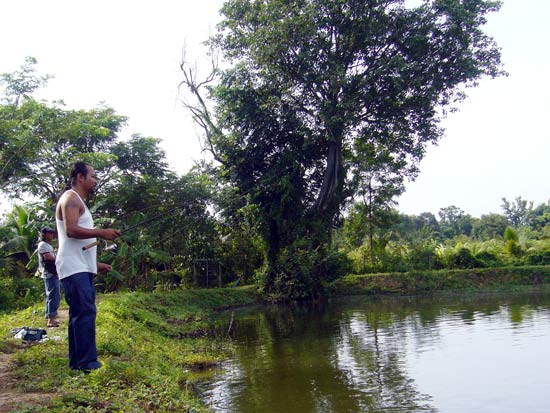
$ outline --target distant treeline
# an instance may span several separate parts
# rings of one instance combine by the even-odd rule
[[[513,201],[502,198],[503,214],[492,213],[475,218],[454,206],[442,208],[437,217],[430,213],[415,215],[402,214],[393,209],[379,210],[369,215],[369,207],[363,204],[358,204],[353,207],[338,234],[335,241],[341,251],[345,252],[352,262],[352,272],[359,273],[443,269],[476,268],[527,265],[550,265],[550,204],[542,204],[534,207],[533,203],[518,197]]]

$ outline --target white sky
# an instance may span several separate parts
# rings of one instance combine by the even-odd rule
[[[56,76],[38,96],[49,101],[62,98],[70,109],[92,109],[102,101],[130,119],[122,137],[135,133],[161,138],[171,168],[180,173],[186,173],[194,161],[202,158],[196,128],[178,100],[178,85],[182,79],[179,67],[184,45],[189,59],[200,60],[206,51],[201,44],[214,30],[222,0],[163,0],[151,1],[129,0],[2,0],[0,4],[0,73],[13,72],[24,62],[25,55],[38,59],[37,72]],[[447,133],[438,146],[429,148],[416,181],[407,185],[407,193],[399,199],[399,210],[405,213],[438,212],[440,208],[454,205],[475,216],[492,212],[501,213],[501,197],[513,200],[517,195],[540,204],[550,200],[550,182],[547,171],[547,156],[550,152],[550,133],[544,122],[550,118],[549,87],[550,61],[548,52],[550,7],[549,0],[504,0],[501,12],[490,15],[486,31],[495,38],[500,47],[509,77],[480,82],[479,88],[469,90],[469,98],[444,123]]]

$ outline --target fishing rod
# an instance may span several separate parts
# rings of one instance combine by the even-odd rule
[[[155,220],[162,216],[166,215],[176,209],[176,207],[173,208],[165,212],[160,213],[153,216],[138,223],[126,228],[120,232],[122,234],[121,235],[138,227],[147,223]],[[98,245],[101,241],[102,240],[97,240],[87,245],[82,247],[82,250],[85,251],[93,247]]]

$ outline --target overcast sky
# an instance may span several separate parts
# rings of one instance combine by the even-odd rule
[[[130,120],[122,136],[135,133],[160,138],[172,169],[180,173],[186,173],[194,161],[202,158],[195,127],[178,99],[178,85],[182,79],[179,67],[184,47],[189,60],[198,60],[206,53],[202,43],[214,30],[222,0],[164,0],[150,1],[128,0],[19,0],[0,2],[2,21],[0,32],[0,73],[14,72],[28,55],[38,59],[38,73],[55,75],[37,97],[49,100],[62,99],[70,109],[92,109],[102,101]],[[399,200],[398,210],[408,214],[437,213],[441,208],[453,205],[476,217],[492,212],[501,213],[501,197],[511,200],[518,196],[539,204],[550,200],[550,184],[547,159],[550,152],[550,134],[547,123],[550,118],[550,59],[548,51],[550,36],[550,0],[504,0],[500,13],[490,15],[486,30],[502,48],[503,61],[510,77],[481,81],[477,88],[468,90],[468,99],[460,105],[460,111],[449,116],[444,123],[446,134],[437,146],[429,148],[416,181],[407,184],[407,192]]]

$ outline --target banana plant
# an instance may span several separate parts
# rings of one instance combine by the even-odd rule
[[[30,204],[17,205],[7,214],[6,218],[0,225],[0,256],[2,260],[1,266],[7,265],[6,260],[19,262],[24,265],[29,269],[34,268],[37,264],[34,252],[36,248],[41,227],[51,222],[54,213],[50,209],[39,204]]]

